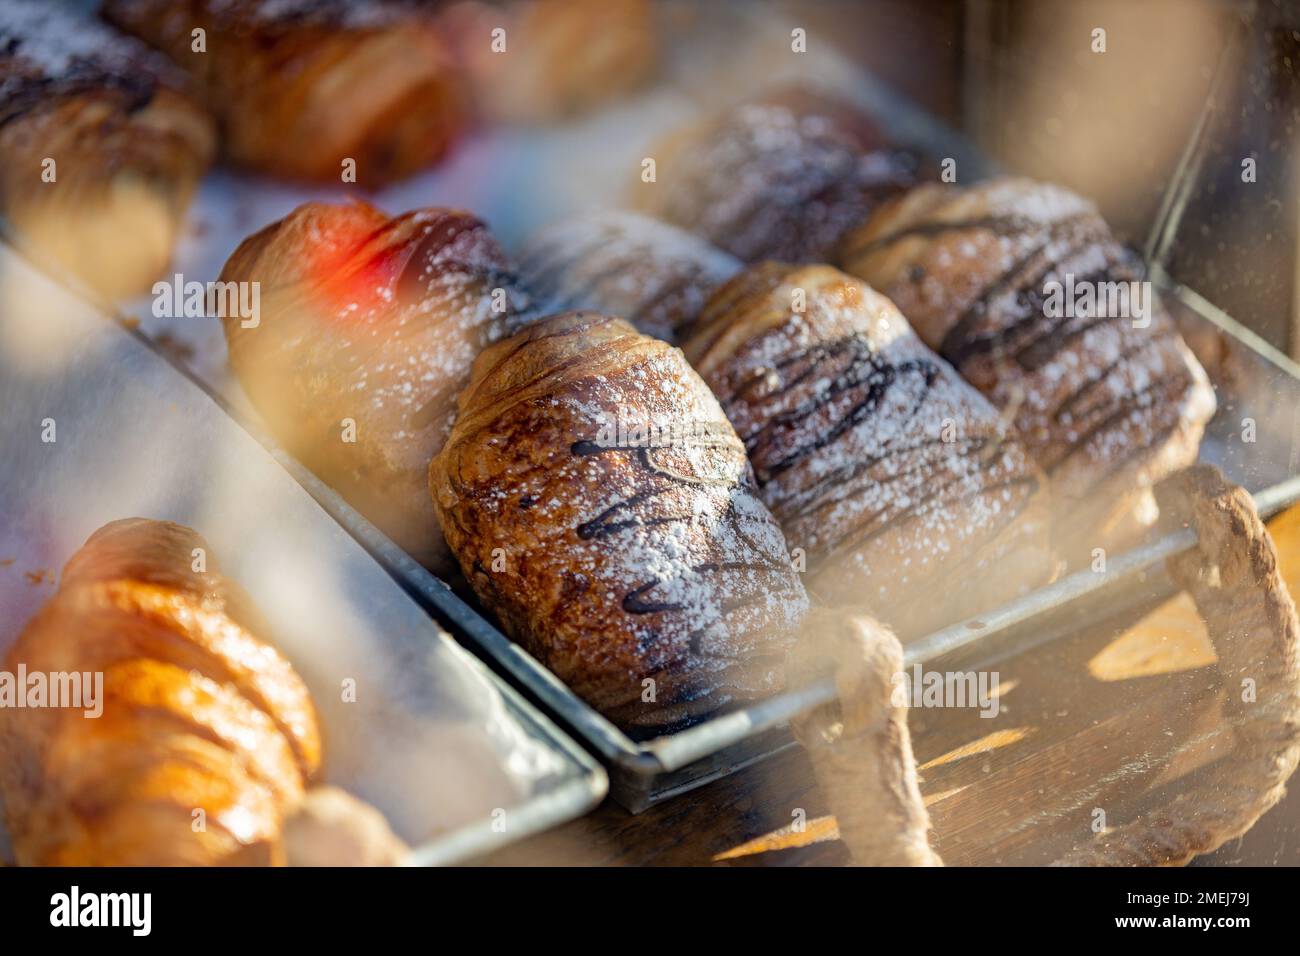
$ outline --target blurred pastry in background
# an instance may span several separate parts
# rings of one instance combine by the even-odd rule
[[[1201,436],[1216,407],[1213,388],[1153,290],[1140,259],[1115,239],[1092,203],[1063,188],[1020,179],[1000,179],[967,188],[925,184],[878,211],[866,225],[846,238],[841,255],[845,268],[891,296],[921,337],[1011,419],[1020,438],[1051,479],[1058,549],[1073,562],[1087,561],[1094,548],[1114,549],[1134,543],[1157,517],[1151,487],[1164,477],[1196,460]]]
[[[260,315],[255,323],[237,316],[223,319],[232,368],[263,419],[283,445],[417,560],[443,575],[453,569],[427,491],[427,467],[448,434],[457,394],[468,381],[471,364],[482,349],[526,319],[528,299],[520,290],[511,266],[483,223],[464,212],[425,208],[391,218],[370,205],[312,202],[245,240],[227,260],[221,281],[259,283]]]
[[[1054,572],[1045,478],[1013,436],[1005,435],[996,410],[918,339],[894,305],[868,286],[828,266],[793,266],[771,262],[753,265],[715,292],[682,350],[715,393],[749,453],[763,499],[782,526],[792,552],[806,555],[809,595],[825,605],[859,602],[904,636],[917,636],[993,608],[1048,581]]]
[[[439,21],[473,92],[476,109],[489,120],[538,123],[580,114],[643,85],[653,77],[660,52],[651,0],[505,0],[493,4],[479,0],[458,0],[439,10]]]
[[[674,135],[651,154],[657,163],[656,182],[637,185],[636,206],[699,236],[746,262],[767,259],[795,262],[827,261],[845,232],[861,223],[876,206],[914,183],[918,164],[914,154],[890,145],[872,120],[853,105],[814,89],[796,86],[782,89],[737,106]]]
[[[744,448],[706,386],[674,347],[638,333],[624,320],[573,311],[543,319],[488,349],[477,359],[450,437],[430,468],[430,488],[450,546],[481,602],[496,614],[505,630],[593,707],[624,728],[652,736],[741,702],[759,699],[780,690],[784,657],[808,603],[780,529],[759,498]]]
[[[520,253],[520,275],[545,311],[590,310],[624,318],[643,333],[676,344],[699,313],[709,295],[742,267],[738,259],[681,230],[630,211],[599,211],[548,226],[532,237]]]
[[[43,265],[72,274],[97,295],[115,300],[145,291],[166,267],[197,182],[210,163],[215,147],[214,129],[205,112],[185,93],[185,77],[164,58],[89,17],[79,17],[57,4],[27,0],[0,0],[0,210],[17,242]]]
[[[102,675],[96,717],[87,717],[88,706],[0,708],[0,787],[9,835],[18,864],[63,866],[262,865],[283,862],[280,828],[321,766],[321,739],[309,691],[289,662],[259,636],[265,628],[241,591],[216,571],[205,541],[190,528],[139,518],[112,522],[95,532],[66,565],[58,591],[24,629],[5,660],[6,671],[83,676],[83,704],[90,674]],[[202,549],[207,567],[195,571],[195,549]]]
[[[192,77],[196,90],[220,122],[223,152],[235,163],[277,177],[342,182],[345,160],[355,160],[355,181],[373,187],[406,176],[441,159],[463,125],[466,103],[452,58],[429,12],[407,4],[362,0],[124,0],[105,0],[101,11],[109,21],[161,49]]]

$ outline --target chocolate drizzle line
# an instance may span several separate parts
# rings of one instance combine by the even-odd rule
[[[1006,342],[1026,328],[1046,319],[1040,308],[1035,312],[1026,293],[1035,291],[1057,263],[1077,254],[1095,243],[1106,239],[1104,223],[1094,217],[1076,217],[1055,222],[1045,229],[1040,224],[1035,231],[1042,233],[1031,250],[996,279],[987,285],[945,334],[939,348],[940,354],[959,369],[976,356],[1000,351]],[[985,317],[990,304],[997,295],[1014,290],[1018,293],[1017,303],[1026,311],[1017,321],[986,335],[976,335],[976,330]],[[1055,259],[1048,258],[1047,252],[1052,243],[1065,238],[1070,239],[1070,245]],[[1036,262],[1041,263],[1037,271],[1029,275],[1024,273]]]
[[[878,455],[853,462],[832,471],[813,485],[800,491],[792,500],[792,504],[783,509],[790,519],[802,519],[822,510],[831,508],[855,497],[858,493],[856,488],[848,484],[864,472],[899,456],[916,454],[921,457],[912,466],[879,479],[875,484],[882,486],[932,477],[932,462],[923,456],[932,451],[939,451],[946,455],[953,454],[978,462],[981,451],[989,444],[991,438],[967,436],[960,440],[949,443],[937,438],[908,445],[889,446]],[[839,493],[829,497],[820,492],[828,486],[839,488]],[[883,516],[891,510],[888,505],[875,513]],[[930,485],[932,493],[943,489]]]
[[[612,257],[599,272],[584,276],[580,286],[566,288],[568,273],[575,265],[594,254],[601,255],[597,250],[602,240],[619,238],[617,233],[602,234],[595,242],[584,244],[572,243],[567,251],[546,249],[532,255],[521,264],[520,271],[529,277],[529,287],[540,299],[549,300],[549,307],[558,310],[587,307],[599,309],[607,308],[608,304],[597,292],[604,283],[635,269],[644,262],[645,248],[632,244],[624,255]],[[636,307],[621,316],[636,326],[643,320],[646,312],[681,292],[701,278],[702,270],[696,265],[684,262],[681,268],[673,269],[670,280],[656,287],[647,286],[647,293]]]
[[[825,374],[825,365],[832,364],[843,368],[828,385],[786,411],[765,417],[762,426],[742,439],[755,462],[760,483],[765,483],[796,465],[809,455],[835,442],[844,434],[872,416],[892,386],[905,376],[914,374],[922,378],[922,389],[907,419],[913,418],[924,404],[939,373],[938,365],[922,357],[895,364],[888,361],[860,334],[854,334],[786,357],[774,364],[777,373],[797,369],[788,379],[783,376],[781,390],[762,397],[766,401],[777,401],[812,376]],[[803,430],[804,420],[843,394],[865,388],[865,393],[830,429],[808,437],[776,461],[768,462],[765,452],[777,444],[783,432]],[[740,389],[739,399],[750,398],[764,380],[760,375]]]
[[[977,356],[1003,356],[1028,374],[1037,373],[1049,365],[1067,346],[1094,329],[1124,320],[1117,316],[1046,316],[1042,286],[1048,275],[1068,273],[1067,263],[1100,243],[1106,264],[1076,280],[1096,283],[1140,281],[1145,273],[1141,262],[1131,252],[1114,241],[1102,220],[1089,212],[1046,224],[1020,216],[988,217],[953,223],[925,222],[858,246],[848,254],[862,255],[914,235],[937,237],[963,230],[986,230],[1005,237],[1021,235],[1034,240],[1030,251],[983,288],[944,336],[938,351],[961,371]],[[1104,416],[1079,436],[1055,461],[1043,461],[1044,467],[1053,470],[1103,432],[1118,425],[1137,408],[1150,403],[1150,391],[1163,387],[1172,395],[1185,383],[1180,380],[1112,398],[1104,410]],[[1063,399],[1052,414],[1058,423],[1120,366],[1175,336],[1174,329],[1158,326]],[[995,297],[1014,292],[1011,321],[991,331],[979,332]],[[1138,445],[1138,452],[1150,447],[1161,437],[1157,433]],[[1058,250],[1051,247],[1063,239],[1066,245]]]
[[[60,99],[89,95],[115,94],[121,98],[121,110],[129,116],[150,105],[157,88],[157,80],[143,72],[128,74],[113,71],[103,65],[88,61],[78,61],[65,76],[53,77],[21,72],[13,73],[7,78],[12,85],[0,105],[0,128],[39,109],[50,107]],[[0,49],[0,75],[12,67],[12,61],[6,63],[5,51]]]
[[[1057,467],[1072,455],[1085,448],[1094,438],[1119,424],[1136,409],[1140,407],[1164,406],[1174,412],[1170,417],[1176,417],[1176,405],[1168,399],[1184,389],[1187,383],[1185,377],[1179,376],[1172,380],[1155,381],[1143,388],[1125,395],[1123,400],[1116,403],[1102,420],[1094,424],[1081,434],[1058,462],[1053,463],[1053,467]],[[1153,430],[1147,442],[1136,445],[1120,460],[1112,464],[1111,473],[1115,472],[1125,463],[1148,448],[1155,447],[1169,430]]]
[[[605,445],[589,440],[580,440],[571,446],[572,455],[582,457],[613,453],[629,454],[650,477],[667,480],[663,486],[639,492],[607,508],[594,518],[579,525],[575,530],[581,540],[599,540],[633,527],[649,527],[695,520],[692,513],[647,517],[634,513],[642,506],[681,486],[735,488],[740,484],[735,478],[712,478],[684,475],[655,460],[654,452],[673,447],[669,445],[650,445],[631,448]],[[666,581],[661,578],[653,578],[625,592],[620,603],[627,614],[639,615],[682,610],[686,606],[678,602],[655,601],[648,598],[649,593]],[[759,561],[704,562],[691,568],[691,573],[718,576],[734,570],[789,577],[790,569],[779,562]],[[724,615],[756,604],[767,595],[763,590],[755,588],[752,593],[730,597],[719,606]],[[725,433],[724,426],[719,426],[713,434],[693,440],[697,446],[724,448],[739,453],[740,446]],[[732,521],[736,535],[755,554],[763,550],[741,530],[732,498],[723,520]],[[693,653],[701,653],[700,640],[709,630],[705,627],[692,632],[688,638]],[[793,591],[787,580],[781,587],[781,591]]]
[[[1008,237],[1033,232],[1043,228],[1044,223],[1022,215],[994,215],[954,221],[924,221],[903,228],[887,235],[849,245],[843,254],[847,258],[870,254],[908,238],[939,237],[949,233],[972,230],[987,231],[999,236]],[[1094,218],[1091,214],[1085,213],[1063,219],[1049,225],[1055,228]]]
[[[992,539],[1005,527],[1014,521],[1025,510],[1038,483],[1032,475],[1020,475],[984,485],[979,488],[955,497],[942,494],[961,479],[955,478],[934,488],[902,516],[891,513],[887,507],[874,512],[856,534],[840,539],[820,557],[813,569],[823,564],[832,557],[831,553],[861,547],[889,530],[891,520],[897,517],[917,519],[944,508],[950,508],[1006,489],[1025,488],[1027,492],[1014,508],[1003,508],[1001,523],[987,531],[987,538]]]
[[[984,452],[1000,443],[998,436],[966,436],[952,443],[939,438],[903,443],[898,441],[929,399],[940,369],[937,363],[919,357],[895,364],[887,361],[862,334],[854,334],[786,356],[774,365],[782,383],[779,391],[766,392],[767,372],[758,373],[740,386],[736,399],[756,403],[755,416],[763,423],[744,439],[761,483],[765,483],[870,420],[890,389],[909,375],[920,376],[920,391],[906,416],[891,425],[891,436],[875,456],[857,458],[829,471],[777,507],[782,522],[800,521],[857,497],[862,489],[854,480],[878,465],[901,458],[905,465],[872,483],[878,487],[909,486],[906,510],[887,498],[882,506],[852,522],[847,535],[813,557],[815,568],[846,547],[862,546],[886,531],[895,518],[913,519],[1010,488],[1028,489],[1014,507],[1008,507],[990,538],[1016,519],[1028,505],[1039,480],[1031,474],[1017,473],[955,496],[951,492],[969,475],[985,469]],[[832,367],[839,370],[830,383],[793,407],[776,415],[764,415],[760,405],[780,400],[813,377],[826,377]],[[865,390],[857,402],[828,429],[808,429],[808,418],[852,390]],[[935,453],[958,456],[967,463],[967,470],[945,482],[933,482]],[[765,460],[778,446],[782,432],[813,432],[775,462]]]
[[[1172,325],[1155,331],[1152,335],[1145,337],[1135,346],[1125,350],[1113,361],[1088,378],[1076,391],[1058,406],[1054,414],[1054,419],[1059,422],[1081,402],[1091,390],[1104,382],[1116,369],[1145,351],[1176,336],[1177,331]]]
[[[509,292],[518,292],[519,279],[517,273],[503,266],[494,266],[471,262],[450,256],[434,262],[434,257],[440,250],[452,245],[463,235],[472,233],[479,234],[481,241],[492,244],[493,240],[482,222],[474,217],[447,213],[436,220],[417,224],[418,231],[411,242],[398,280],[399,294],[405,297],[423,298],[427,293],[427,286],[431,281],[458,274],[481,281],[487,288],[503,287]],[[380,227],[375,236],[389,229],[397,228],[402,223],[399,217]]]

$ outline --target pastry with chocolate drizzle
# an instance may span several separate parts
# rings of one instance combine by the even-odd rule
[[[1017,441],[1004,433],[997,411],[917,338],[893,303],[864,284],[828,266],[795,266],[768,262],[752,266],[715,292],[682,349],[717,396],[745,445],[758,480],[761,496],[783,527],[790,548],[806,552],[809,594],[825,605],[863,604],[903,636],[915,636],[994,607],[1051,578],[1045,479]]]
[[[742,264],[732,256],[679,229],[630,211],[599,211],[548,226],[529,240],[520,256],[520,274],[530,290],[550,311],[593,310],[625,318],[643,333],[676,344],[714,289],[740,269]]]
[[[185,76],[156,52],[90,18],[79,17],[56,4],[26,0],[0,1],[0,211],[26,246],[44,264],[67,270],[94,291],[112,300],[145,291],[166,267],[195,187],[211,161],[216,146],[212,121],[188,94]]]
[[[845,240],[841,257],[846,268],[891,296],[922,338],[1011,419],[1020,438],[1051,479],[1058,549],[1073,562],[1087,561],[1094,548],[1115,549],[1133,543],[1156,518],[1151,488],[1157,481],[1195,460],[1204,427],[1216,410],[1213,388],[1170,317],[1152,294],[1149,314],[1137,318],[1097,306],[1080,310],[1048,308],[1052,286],[1139,282],[1145,278],[1141,260],[1115,240],[1093,204],[1062,188],[1018,179],[1000,179],[966,189],[926,184],[889,204]]]
[[[911,152],[889,145],[873,121],[854,106],[812,87],[795,86],[781,89],[735,107],[676,134],[651,155],[658,159],[657,182],[638,186],[639,206],[649,213],[693,233],[746,262],[768,259],[796,262],[826,261],[845,232],[861,223],[874,207],[915,183],[918,160]]]
[[[260,320],[255,326],[236,316],[223,318],[232,368],[263,418],[286,447],[415,558],[439,574],[453,568],[427,492],[427,465],[447,436],[457,394],[468,381],[471,364],[482,348],[528,318],[528,297],[520,290],[511,266],[483,223],[464,212],[430,207],[391,218],[362,202],[339,205],[311,202],[245,240],[225,264],[222,281],[260,282]]]
[[[496,613],[505,630],[587,702],[631,733],[652,735],[780,689],[783,658],[808,603],[790,559],[781,530],[759,498],[745,451],[715,399],[676,348],[638,333],[625,321],[593,313],[572,312],[546,318],[487,348],[476,361],[450,437],[430,468],[430,489],[449,545],[482,603]]]

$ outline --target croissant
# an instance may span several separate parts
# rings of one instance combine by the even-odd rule
[[[369,205],[309,203],[242,242],[225,265],[221,281],[260,283],[260,320],[256,323],[230,316],[223,319],[231,364],[248,395],[280,442],[409,553],[436,572],[445,573],[451,565],[427,491],[427,465],[446,438],[457,392],[467,383],[472,360],[488,342],[500,337],[525,316],[527,302],[498,246],[482,222],[458,210],[425,209],[390,218]]]
[[[469,0],[450,4],[439,11],[438,21],[461,69],[466,73],[479,111],[493,119],[540,123],[586,112],[617,95],[634,90],[650,78],[658,62],[658,42],[650,0],[528,0],[524,2],[492,3]]]
[[[339,182],[345,173],[344,160],[354,160],[356,181],[369,186],[381,185],[429,165],[444,155],[463,123],[464,99],[448,51],[433,17],[407,4],[316,0],[105,0],[101,11],[108,20],[165,52],[191,76],[206,105],[220,121],[224,152],[237,164],[282,177]]]
[[[211,122],[184,92],[184,77],[163,58],[93,20],[79,17],[56,4],[6,0],[0,4],[0,211],[37,259],[69,272],[101,296],[119,298],[145,290],[167,264],[195,186],[210,162],[216,142]]]
[[[88,718],[82,708],[0,708],[0,786],[11,844],[18,862],[25,865],[243,865],[279,862],[280,825],[320,766],[321,741],[309,692],[286,659],[256,636],[262,626],[239,590],[214,570],[203,539],[192,530],[166,522],[128,518],[96,531],[66,565],[59,590],[23,630],[4,663],[8,673],[102,675],[101,716]]]
[[[749,452],[763,499],[782,526],[793,554],[806,556],[808,591],[824,604],[863,603],[905,635],[921,634],[998,605],[1052,575],[1045,480],[1020,445],[1003,434],[997,411],[915,336],[893,304],[864,284],[828,266],[753,265],[715,292],[682,350],[718,398]]]
[[[1059,550],[1076,562],[1096,548],[1118,548],[1133,542],[1155,519],[1155,505],[1150,489],[1158,480],[1195,460],[1204,427],[1215,411],[1214,389],[1147,283],[1140,260],[1116,241],[1092,204],[1060,187],[1004,178],[968,189],[923,185],[885,208],[844,241],[844,266],[893,298],[924,340],[1011,418],[1024,444],[1051,479]],[[1131,316],[1123,308],[1062,301],[1068,288],[1120,289],[1138,289],[1129,299]]]
[[[657,160],[656,182],[639,186],[642,209],[689,231],[747,262],[768,259],[795,262],[826,261],[845,232],[861,223],[875,206],[915,182],[917,160],[911,153],[888,146],[872,120],[847,103],[813,89],[793,86],[741,105],[677,134],[651,155]]]
[[[782,656],[808,603],[779,527],[758,498],[745,452],[712,395],[676,349],[635,332],[627,322],[592,313],[568,313],[549,317],[490,347],[477,359],[450,438],[430,467],[430,489],[449,544],[480,600],[496,613],[506,631],[592,706],[632,733],[656,733],[781,688]]]
[[[612,211],[590,214],[544,228],[526,244],[520,256],[520,276],[532,293],[547,304],[547,311],[593,310],[625,318],[643,333],[675,344],[714,289],[742,267],[738,260],[690,234],[635,213]]]

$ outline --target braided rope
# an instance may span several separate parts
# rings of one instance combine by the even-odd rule
[[[903,670],[903,651],[896,637],[867,614],[842,610],[814,610],[806,620],[804,643],[787,658],[787,677],[796,687],[833,667],[839,700],[792,720],[792,730],[811,758],[818,784],[830,803],[842,837],[856,865],[901,866],[943,865],[926,840],[930,822],[919,789],[907,721],[907,708],[892,703],[893,676]]]
[[[1246,491],[1230,483],[1212,466],[1194,466],[1174,476],[1155,490],[1163,518],[1195,529],[1199,547],[1168,562],[1173,581],[1192,595],[1216,649],[1219,670],[1229,691],[1225,717],[1233,745],[1231,754],[1200,773],[1194,786],[1168,803],[1071,851],[1054,865],[1179,865],[1244,833],[1285,794],[1285,784],[1300,760],[1300,629],[1294,604],[1279,573],[1275,548]],[[892,677],[903,669],[902,649],[894,635],[863,612],[816,610],[808,617],[805,642],[787,660],[787,673],[793,687],[833,668],[839,700],[794,719],[791,728],[810,756],[819,785],[828,798],[853,861],[859,865],[943,865],[928,843],[929,818],[920,794],[904,707],[891,701]],[[1256,683],[1253,701],[1241,692],[1248,677]]]
[[[1179,865],[1244,833],[1285,794],[1285,783],[1300,761],[1300,658],[1297,651],[1298,624],[1294,604],[1279,573],[1275,548],[1247,493],[1209,466],[1195,466],[1172,477],[1155,490],[1162,515],[1191,526],[1200,538],[1198,548],[1169,560],[1169,570],[1176,583],[1192,595],[1213,643],[1227,694],[1226,721],[1233,745],[1232,752],[1199,775],[1196,784],[1164,805],[1069,852],[1055,865]],[[1244,700],[1243,683],[1248,678],[1255,681],[1255,701]]]

